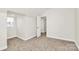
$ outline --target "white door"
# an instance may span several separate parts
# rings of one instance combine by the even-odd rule
[[[37,37],[38,39],[41,35],[41,17],[39,16],[37,16]]]

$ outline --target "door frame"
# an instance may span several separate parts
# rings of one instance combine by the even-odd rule
[[[46,18],[45,21],[46,21],[46,37],[47,37],[47,17],[46,16],[38,16],[36,17],[36,36],[38,39],[39,37],[37,37],[37,17],[40,17],[41,20],[41,17],[45,17]],[[41,33],[40,34],[41,34]],[[40,35],[41,36],[41,35]]]

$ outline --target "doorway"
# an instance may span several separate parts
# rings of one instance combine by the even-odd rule
[[[7,16],[7,39],[10,39],[16,37],[16,24],[15,17],[9,16]]]
[[[46,24],[46,16],[42,16],[44,17],[41,17],[41,36],[45,36],[45,38],[47,33],[46,30],[47,32],[46,27],[47,27]]]
[[[43,17],[37,16],[37,38],[44,36],[46,37],[47,31],[47,23],[46,16],[41,16]]]

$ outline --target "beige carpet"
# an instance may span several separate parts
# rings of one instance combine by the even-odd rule
[[[38,39],[35,38],[31,39],[25,41],[18,38],[9,39],[8,42],[8,48],[3,51],[78,51],[78,50],[74,42],[65,41],[57,39],[46,38],[44,35]]]

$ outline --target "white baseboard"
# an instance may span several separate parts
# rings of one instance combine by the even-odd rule
[[[0,51],[5,50],[3,49],[7,49],[7,45],[0,47]]]
[[[62,40],[71,41],[76,42],[74,40],[66,38],[54,36],[51,36],[47,35],[47,37],[52,38],[54,38]]]
[[[79,45],[77,41],[70,39],[59,37],[51,36],[47,35],[47,37],[52,38],[54,38],[67,41],[73,41],[76,45],[79,50]]]
[[[10,39],[15,37],[17,36],[12,36],[10,37],[7,38]]]
[[[36,35],[32,35],[34,36],[31,36],[27,38],[22,37],[20,36],[16,36],[19,38],[23,40],[28,40],[32,38],[36,37]]]
[[[79,49],[79,45],[78,42],[75,41],[75,43],[78,49]]]
[[[36,37],[36,35],[34,35],[29,37],[26,39],[30,39]]]
[[[25,40],[23,37],[19,36],[16,37],[19,38],[23,40]]]

